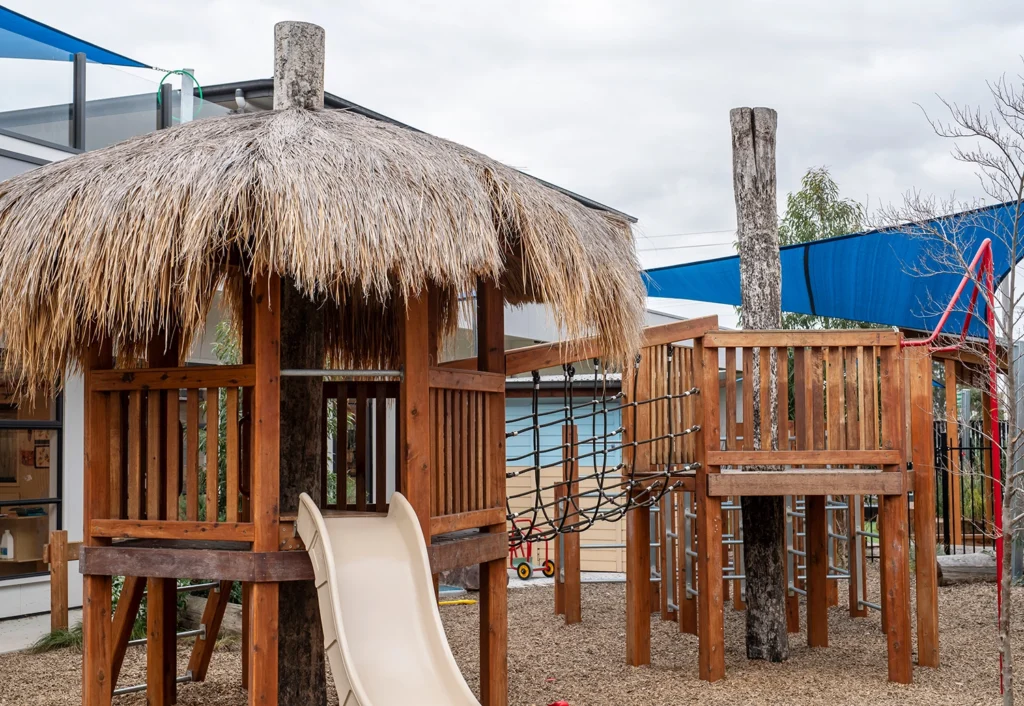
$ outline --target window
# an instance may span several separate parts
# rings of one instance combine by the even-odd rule
[[[47,572],[47,565],[42,561],[43,550],[51,530],[63,528],[62,496],[63,476],[62,460],[63,444],[63,398],[39,395],[35,400],[16,403],[9,386],[0,381],[0,540],[9,533],[13,543],[13,557],[0,560],[0,580]]]

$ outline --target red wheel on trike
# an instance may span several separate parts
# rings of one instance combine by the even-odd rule
[[[553,577],[555,574],[555,565],[552,559],[548,559],[543,562],[542,568],[542,572],[545,577]]]

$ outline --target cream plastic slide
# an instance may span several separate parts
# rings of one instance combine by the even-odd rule
[[[387,517],[324,518],[309,495],[302,493],[296,526],[312,561],[327,655],[341,706],[480,706],[452,657],[437,607],[424,539],[413,509],[401,493],[393,493]]]

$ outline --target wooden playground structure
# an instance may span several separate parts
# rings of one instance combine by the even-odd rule
[[[578,530],[589,522],[624,515],[627,525],[626,660],[634,666],[651,662],[652,565],[658,565],[660,612],[699,637],[699,678],[712,682],[725,677],[723,618],[727,585],[739,577],[724,561],[740,537],[731,512],[740,496],[788,496],[805,535],[785,548],[793,561],[788,600],[791,631],[799,630],[796,600],[806,593],[808,644],[828,646],[827,613],[836,578],[828,549],[836,529],[828,519],[839,498],[877,497],[882,596],[878,602],[887,639],[889,680],[911,682],[910,543],[908,495],[915,495],[918,665],[938,666],[930,353],[907,347],[894,331],[721,331],[714,316],[641,330],[643,293],[627,224],[450,143],[322,111],[322,54],[319,95],[294,96],[269,118],[241,115],[184,125],[169,133],[181,151],[209,124],[224,127],[204,149],[232,138],[234,126],[296,151],[309,146],[294,135],[341,135],[362,150],[362,130],[389,130],[389,153],[443,154],[480,178],[480,190],[454,194],[452,212],[428,202],[418,182],[410,200],[440,211],[407,245],[429,244],[434,271],[400,258],[384,273],[369,271],[378,298],[366,305],[370,287],[358,277],[338,283],[347,261],[330,261],[312,275],[268,244],[309,254],[324,233],[356,239],[351,222],[375,220],[375,204],[327,225],[287,212],[279,196],[260,202],[262,170],[243,191],[188,214],[192,202],[154,198],[167,211],[158,231],[132,199],[113,199],[124,213],[105,229],[74,210],[103,179],[88,179],[66,193],[45,193],[84,178],[76,165],[97,163],[133,187],[143,178],[117,156],[129,143],[81,155],[6,182],[0,206],[34,224],[31,247],[0,249],[0,266],[38,274],[38,293],[2,302],[0,324],[28,389],[53,381],[78,363],[85,374],[85,507],[80,569],[84,576],[83,705],[108,706],[115,694],[144,690],[152,706],[175,703],[177,683],[204,680],[232,582],[243,583],[242,681],[252,705],[275,706],[279,692],[279,599],[282,583],[313,580],[313,572],[282,489],[282,377],[320,378],[337,411],[355,400],[354,502],[341,490],[329,500],[326,465],[314,469],[325,514],[386,513],[389,487],[405,495],[419,519],[433,573],[471,565],[480,566],[480,701],[486,706],[507,704],[507,555],[513,517],[506,500],[505,405],[507,376],[590,359],[617,366],[640,348],[635,364],[622,366],[620,464],[597,473],[604,510],[581,505],[580,438],[569,417],[562,430],[562,479],[551,487],[550,508],[539,487],[529,530],[511,530],[512,543],[560,537],[567,557],[555,600],[569,622],[579,619]],[[327,300],[341,359],[352,368],[285,368],[283,288],[297,282]],[[186,366],[185,356],[220,285],[234,293],[242,362],[236,365]],[[596,330],[595,337],[504,351],[505,304],[547,302],[571,331]],[[213,587],[187,674],[177,675],[176,595],[181,578],[203,579]],[[442,363],[438,353],[461,294],[475,293],[477,356]],[[147,596],[146,684],[119,686],[119,672],[143,594]],[[739,371],[745,384],[759,375],[761,398],[777,405],[779,448],[755,448],[750,426],[760,418],[762,440],[772,438],[767,408],[755,412],[751,394],[737,395]],[[158,260],[163,286],[136,310],[118,277]],[[143,169],[192,192],[197,168],[161,170],[148,162],[168,153],[154,148]],[[479,259],[452,265],[448,256],[490,226]],[[125,242],[134,238],[166,253],[166,260],[146,254],[120,268]],[[850,563],[851,614],[863,615],[866,605],[856,559]],[[279,57],[275,78],[281,94],[309,88],[289,73],[288,57]],[[64,250],[93,236],[107,259]],[[201,239],[182,224],[201,230],[213,243],[182,254],[171,247]],[[651,514],[660,514],[658,560],[651,560]],[[127,577],[116,612],[111,611],[113,576]],[[575,253],[580,259],[544,270],[553,253]],[[486,204],[479,221],[465,226],[469,204]],[[86,283],[76,269],[86,261],[98,267]],[[859,519],[847,528],[857,545],[865,532]],[[405,175],[418,161],[398,159],[393,169]],[[26,251],[45,253],[39,261],[20,262]],[[308,32],[310,26],[286,23],[285,32]],[[388,161],[375,151],[366,162]],[[55,547],[56,566],[67,550]]]
[[[918,665],[938,667],[938,618],[935,555],[935,481],[932,436],[932,360],[927,348],[904,348],[902,334],[889,330],[811,331],[719,331],[714,317],[647,329],[635,375],[623,374],[626,403],[637,413],[623,415],[623,448],[636,450],[626,489],[637,497],[657,492],[657,502],[640,502],[627,511],[626,655],[629,665],[650,664],[650,613],[659,609],[663,620],[678,620],[680,630],[699,635],[699,677],[712,682],[725,676],[723,613],[732,583],[734,606],[742,609],[738,500],[743,495],[774,495],[787,497],[787,630],[800,631],[799,597],[806,596],[808,645],[828,646],[828,608],[838,603],[838,580],[848,581],[851,617],[864,617],[871,608],[879,610],[888,640],[888,679],[905,684],[912,680],[911,648],[909,495],[913,492],[916,565]],[[769,350],[776,357],[780,449],[754,449],[752,434],[742,433],[754,418],[752,394],[738,395],[739,381],[751,381],[753,366],[760,365],[761,400],[770,400]],[[570,623],[580,621],[579,532],[561,534],[554,609]],[[509,353],[509,373],[586,359],[596,353],[583,341],[574,346],[540,346]],[[563,481],[554,490],[557,499],[577,494],[576,428],[565,426]],[[878,540],[882,592],[876,603],[866,595],[864,564],[867,539]],[[872,497],[877,518],[875,532],[865,525],[864,497]],[[844,542],[849,556],[845,569],[835,566],[836,544]],[[762,439],[770,439],[770,414],[761,414]],[[845,535],[835,521],[838,513],[845,513]],[[702,394],[685,397],[680,393],[697,386]],[[559,506],[569,513],[578,512],[570,503]],[[744,471],[752,465],[773,470]]]

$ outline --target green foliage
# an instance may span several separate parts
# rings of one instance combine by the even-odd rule
[[[780,246],[799,244],[860,231],[863,227],[865,216],[864,207],[855,201],[841,197],[838,184],[834,181],[826,167],[810,168],[802,179],[800,191],[788,194],[785,212],[779,224]],[[782,328],[797,329],[840,329],[866,327],[868,324],[833,318],[792,313],[782,313]]]
[[[70,628],[53,631],[41,637],[30,647],[26,651],[30,654],[40,654],[60,649],[71,649],[77,652],[82,652],[83,638],[82,623],[80,622]]]

